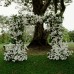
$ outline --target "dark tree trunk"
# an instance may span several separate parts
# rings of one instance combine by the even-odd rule
[[[45,29],[44,31],[43,24],[41,24],[38,22],[37,22],[35,27],[35,31],[33,39],[29,46],[36,46],[34,47],[39,46],[44,46],[48,45],[47,40],[47,38],[49,34],[49,31],[48,33]],[[52,0],[45,0],[45,4],[43,4],[43,0],[32,0],[33,8],[33,10],[34,14],[39,15],[43,15],[45,12],[47,8],[51,1]],[[62,0],[60,1],[61,5],[60,12],[61,10],[60,16],[62,16],[62,15],[65,10],[64,0]],[[57,5],[59,4],[57,4],[59,0],[53,0],[55,7],[55,13],[56,15],[58,8],[57,10]]]
[[[50,46],[47,41],[47,40],[49,33],[47,30],[44,30],[43,23],[42,24],[39,22],[37,22],[35,26],[35,30],[33,39],[29,45],[28,47],[38,47],[42,46],[40,47],[45,46]],[[32,0],[33,6],[33,10],[34,14],[41,15],[43,15],[49,4],[49,2],[44,5],[43,6],[43,2],[42,1],[44,0]],[[48,1],[50,0],[46,0]]]
[[[33,39],[29,46],[32,47],[44,46],[48,46],[49,45],[47,41],[47,40],[49,33],[47,30],[44,30],[43,25],[44,24],[41,24],[38,22],[35,27],[35,30]]]

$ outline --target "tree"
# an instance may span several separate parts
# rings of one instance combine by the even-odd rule
[[[30,45],[30,46],[41,45],[46,45],[47,42],[46,41],[48,34],[47,36],[47,32],[44,32],[44,30],[43,26],[44,22],[48,22],[50,24],[50,28],[49,32],[50,30],[51,42],[51,49],[49,53],[48,52],[48,57],[49,59],[58,60],[60,59],[63,60],[67,59],[68,56],[72,54],[72,51],[69,51],[68,48],[67,44],[63,43],[62,40],[62,28],[63,14],[65,10],[65,7],[64,0],[39,0],[35,1],[37,0],[32,0],[33,9],[34,15],[33,13],[31,14],[26,14],[24,18],[25,18],[25,20],[24,24],[28,24],[30,23],[31,24],[35,24],[36,27],[35,28],[34,38],[33,39]],[[17,22],[16,23],[17,19],[16,18],[16,22],[14,19],[14,22],[12,26],[14,26],[13,29],[15,30],[11,32],[13,32],[12,35],[14,36],[12,36],[13,38],[12,39],[13,43],[18,44],[15,42],[19,42],[17,41],[21,42],[19,41],[22,40],[21,36],[19,34],[20,33],[19,30],[22,31],[22,34],[24,30],[22,30],[24,26],[19,29],[19,26],[16,30],[15,27],[16,29],[15,22],[18,27],[20,23],[20,26],[23,25],[23,22],[21,25],[21,20],[20,20]],[[30,6],[29,5],[29,3],[27,2],[25,2],[26,7]],[[47,9],[49,5],[48,15],[45,11],[47,10]],[[17,58],[15,59],[15,57],[12,59],[17,60],[20,60]],[[28,11],[31,11],[29,8]],[[9,55],[8,54],[8,57],[6,56],[8,59]],[[18,45],[14,46],[17,47],[17,46]],[[19,51],[15,52],[18,53],[18,52]],[[12,55],[15,56],[16,56],[17,55]],[[18,26],[17,24],[18,22]],[[16,31],[17,29],[17,33]],[[14,51],[13,49],[12,51]],[[69,0],[68,1],[69,3]],[[18,35],[18,38],[17,36]]]
[[[36,46],[34,47],[39,46],[44,46],[48,45],[47,40],[48,34],[49,36],[49,31],[45,30],[44,31],[43,23],[37,22],[35,28],[34,36],[32,41],[29,46]],[[45,3],[46,4],[43,4],[43,0],[32,0],[33,7],[33,11],[35,15],[39,15],[40,16],[44,15],[45,12],[50,3],[51,0],[46,0]]]
[[[70,38],[71,39],[69,40],[74,42],[74,31],[69,31],[68,33]]]
[[[49,31],[45,30],[44,29],[43,25],[44,23],[45,22],[41,23],[38,21],[39,22],[35,23],[35,29],[34,36],[29,46],[44,46],[48,45],[47,39],[49,34]],[[55,13],[57,13],[58,8],[57,7],[59,0],[36,0],[32,0],[33,10],[34,14],[40,16],[44,16],[44,15],[46,11],[49,6],[54,4],[55,9]],[[60,16],[64,13],[65,9],[64,1],[65,3],[66,1],[66,3],[71,1],[72,0],[67,0],[63,1],[65,0],[60,0],[61,6],[61,10],[60,8],[61,12],[60,14],[62,14]],[[21,2],[23,6],[23,2],[25,6],[28,2],[29,3],[30,0],[18,0],[17,2],[21,4]],[[9,6],[7,5],[11,4],[11,1],[9,0],[7,0],[7,3],[6,1],[5,6]],[[12,0],[15,1],[17,0]],[[53,1],[53,3],[51,2]],[[25,4],[25,2],[26,2],[26,3]]]
[[[46,30],[45,31],[43,27],[43,23],[40,24],[40,22],[37,22],[35,28],[34,36],[32,41],[29,46],[43,45],[44,46],[48,45],[47,40],[49,33],[50,32]],[[36,0],[32,0],[33,8],[34,15],[35,14],[40,16],[44,15],[44,14],[46,11],[49,5],[51,5],[51,0]],[[60,16],[62,16],[65,10],[64,0],[60,0],[61,5],[60,10],[61,11]],[[55,15],[57,13],[58,9],[57,7],[59,0],[53,0],[53,1],[52,5],[53,3],[55,7]],[[42,2],[44,1],[44,3]],[[51,26],[51,25],[50,24],[50,26]]]
[[[3,44],[7,43],[5,44],[10,43],[10,35],[8,33],[4,33],[0,35],[0,44],[5,43]]]
[[[63,28],[63,41],[66,42],[66,41],[69,42],[70,40],[69,32],[64,26]]]
[[[18,16],[16,15],[12,17],[10,23],[10,31],[11,39],[11,43],[7,45],[3,48],[5,48],[4,56],[4,60],[8,61],[12,60],[13,62],[18,61],[20,61],[27,60],[26,49],[25,51],[26,48],[24,46],[24,41],[23,37],[24,31],[24,26],[22,18],[22,16]]]
[[[1,35],[1,43],[6,43],[6,37],[8,37],[8,33],[7,35],[8,29],[8,23],[9,25],[8,17],[6,16],[0,16],[0,23]],[[5,32],[5,30],[6,30],[6,31]],[[8,42],[8,41],[7,40],[7,42]]]

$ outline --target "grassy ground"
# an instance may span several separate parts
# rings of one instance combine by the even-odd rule
[[[63,61],[59,60],[60,61],[54,61],[47,59],[47,53],[46,55],[47,51],[43,51],[39,50],[41,51],[33,50],[35,51],[31,50],[29,51],[28,56],[28,60],[27,61],[19,62],[14,62],[16,63],[11,62],[7,62],[3,60],[3,49],[2,48],[3,44],[1,44],[0,47],[0,74],[74,74],[74,54],[67,59],[68,60]],[[74,50],[74,43],[69,43],[69,49],[70,49]]]
[[[69,48],[69,49],[74,50],[74,43],[72,42],[71,42],[68,44]]]

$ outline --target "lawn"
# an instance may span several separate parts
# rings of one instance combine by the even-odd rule
[[[28,52],[28,60],[27,61],[19,62],[14,62],[16,63],[11,62],[7,62],[3,60],[3,49],[2,48],[3,44],[1,44],[0,47],[0,74],[74,74],[74,54],[67,59],[68,60],[63,61],[59,60],[60,61],[54,61],[47,59],[47,54],[46,53],[47,51],[44,52],[44,51],[41,52],[40,50],[38,55],[38,50],[36,54],[36,52],[34,49],[34,53],[32,49],[31,53],[32,52],[32,55],[30,52],[30,55]],[[69,43],[69,48],[73,50],[74,48],[74,43],[70,44],[72,43]]]
[[[74,43],[72,42],[71,42],[68,44],[69,48],[69,49],[74,50]]]

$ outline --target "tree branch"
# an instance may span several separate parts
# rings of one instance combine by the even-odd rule
[[[41,10],[43,6],[43,2],[42,1],[44,0],[32,0],[33,8],[33,10],[34,14],[41,15]]]
[[[61,14],[62,16],[65,10],[64,0],[61,0]]]
[[[42,8],[41,10],[41,14],[44,14],[51,1],[52,0],[46,0],[46,2]]]

